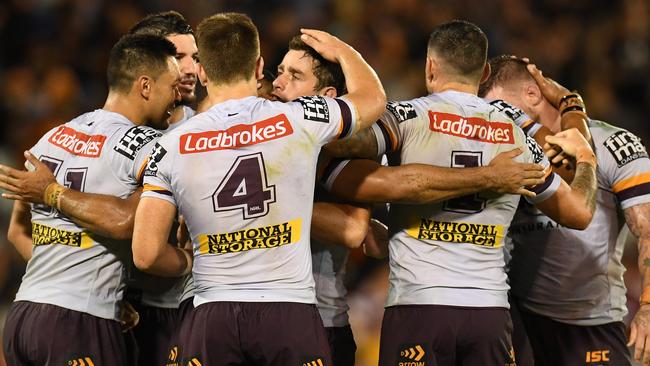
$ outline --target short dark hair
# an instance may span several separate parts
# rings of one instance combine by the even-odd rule
[[[480,85],[478,95],[482,98],[495,87],[499,86],[504,87],[508,87],[510,83],[521,81],[534,81],[527,69],[527,62],[510,55],[501,55],[488,60],[491,70],[490,76]]]
[[[133,83],[139,75],[147,74],[155,78],[166,71],[168,67],[168,57],[174,57],[176,53],[176,49],[173,43],[163,37],[154,35],[138,35],[126,34],[112,47],[109,57],[107,69],[107,80],[109,89],[124,92],[130,90]]]
[[[485,33],[477,26],[470,22],[459,20],[455,20],[435,27],[430,36],[428,44],[428,52],[433,52],[439,57],[460,76],[480,79],[487,59],[487,50],[488,42]]]
[[[289,43],[289,50],[304,51],[305,54],[313,59],[312,67],[312,71],[317,79],[318,83],[315,90],[318,90],[330,86],[335,88],[339,97],[347,93],[345,78],[340,64],[326,60],[317,52],[313,48],[309,46],[298,35],[293,37]]]
[[[175,11],[168,11],[148,15],[136,23],[129,31],[130,34],[150,34],[165,37],[175,34],[189,34],[193,35],[194,33],[191,27],[183,16],[183,15]]]
[[[218,13],[203,20],[197,27],[197,46],[201,63],[210,81],[219,84],[251,79],[255,73],[256,63],[260,56],[260,47],[258,30],[248,15],[237,13]]]

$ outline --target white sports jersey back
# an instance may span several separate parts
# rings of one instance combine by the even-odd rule
[[[271,102],[255,96],[220,103],[164,136],[154,150],[145,174],[145,197],[159,198],[175,204],[186,220],[194,246],[195,306],[212,301],[280,301],[315,303],[309,236],[317,155],[322,145],[338,137],[344,137],[354,130],[355,115],[353,106],[343,99],[333,99],[321,97],[305,97],[290,103]]]
[[[130,261],[130,242],[109,240],[86,231],[51,207],[43,205],[32,205],[32,226],[33,252],[20,288],[15,299],[50,304],[108,319],[118,319],[119,311],[118,304],[123,295],[125,278],[122,261]],[[122,115],[102,110],[97,110],[83,115],[46,133],[31,150],[33,154],[50,167],[59,183],[73,189],[85,192],[104,194],[125,198],[138,188],[138,179],[149,151],[160,133],[148,127],[136,126]]]
[[[626,290],[623,278],[625,269],[621,262],[624,241],[617,244],[618,233],[623,223],[620,211],[637,205],[650,203],[650,159],[639,138],[629,132],[602,122],[591,120],[589,126],[598,160],[596,209],[590,225],[583,231],[572,230],[561,226],[529,205],[522,205],[515,216],[509,234],[514,244],[509,274],[513,293],[522,306],[529,310],[565,323],[589,326],[621,321],[626,314]]]
[[[492,307],[508,307],[506,278],[502,247],[503,239],[519,202],[520,196],[480,193],[435,204],[421,205],[392,204],[390,211],[390,286],[387,305],[422,304]],[[516,160],[544,164],[549,172],[549,163],[540,147],[504,114],[477,96],[454,91],[448,91],[404,102],[390,102],[382,119],[384,123],[398,125],[399,132],[398,151],[391,159],[402,164],[419,163],[445,167],[471,167],[487,165],[498,153],[519,147],[525,150]],[[545,183],[532,189],[537,193],[536,202],[546,199],[555,192],[560,183],[559,176],[549,173]]]

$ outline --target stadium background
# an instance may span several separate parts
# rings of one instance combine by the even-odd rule
[[[389,99],[407,99],[425,94],[423,72],[427,38],[432,26],[453,19],[465,19],[476,23],[487,33],[490,43],[490,56],[507,53],[530,57],[543,71],[571,89],[578,89],[585,98],[590,116],[628,129],[648,141],[650,134],[646,119],[650,112],[650,3],[645,0],[545,0],[456,0],[436,1],[414,0],[342,0],[278,1],[228,0],[196,1],[170,0],[4,0],[0,5],[0,152],[0,161],[14,165],[22,164],[21,152],[34,144],[43,133],[81,113],[102,106],[106,93],[105,70],[107,56],[112,44],[140,18],[148,13],[172,9],[179,11],[195,26],[203,17],[221,11],[241,11],[250,15],[259,27],[266,66],[274,69],[284,54],[288,40],[303,26],[330,31],[355,47],[377,71],[386,89]],[[364,259],[362,253],[354,253],[349,271],[351,318],[359,348],[358,365],[375,365],[378,351],[378,335],[387,285],[386,263]],[[5,238],[12,203],[0,200],[0,295],[2,318],[14,295],[25,265]],[[639,282],[635,264],[637,250],[631,245],[625,255],[631,312],[635,311]]]

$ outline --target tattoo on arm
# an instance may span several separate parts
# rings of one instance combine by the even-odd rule
[[[639,256],[638,263],[642,278],[642,285],[644,289],[650,285],[650,257],[650,203],[647,203],[638,205],[625,209],[624,212],[625,219],[630,231],[638,240],[638,246]]]
[[[594,212],[596,203],[595,197],[597,190],[597,185],[596,168],[590,164],[586,163],[578,163],[577,166],[575,176],[571,184],[571,188],[583,193],[589,208],[591,212]]]
[[[359,131],[350,137],[345,139],[332,142],[326,145],[325,148],[330,156],[348,158],[375,158],[377,155],[378,146],[374,134],[371,128],[367,128]]]

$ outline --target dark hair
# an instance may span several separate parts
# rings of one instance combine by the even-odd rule
[[[163,37],[154,35],[137,35],[127,34],[116,43],[111,50],[108,62],[107,71],[107,80],[109,89],[119,91],[128,91],[138,76],[146,74],[156,78],[168,69],[168,57],[174,57],[176,53],[176,49],[173,43]]]
[[[247,15],[239,13],[219,13],[205,19],[197,26],[197,44],[201,63],[210,81],[219,84],[251,79],[255,73],[256,63],[260,56],[260,50],[258,30],[251,20]]]
[[[166,37],[173,34],[194,34],[193,30],[184,17],[179,13],[175,11],[167,11],[148,15],[142,19],[131,28],[129,32],[131,34],[148,34]]]
[[[470,22],[459,20],[455,20],[436,27],[430,35],[428,46],[428,52],[433,52],[440,58],[454,71],[460,76],[467,77],[480,80],[487,57],[487,47],[488,43],[487,38],[483,31],[478,27]]]
[[[480,85],[478,95],[483,97],[496,86],[506,87],[510,82],[517,81],[534,80],[526,68],[527,62],[509,55],[500,55],[489,60],[488,62],[491,68],[491,72],[489,78]]]
[[[312,71],[317,79],[318,83],[315,90],[318,90],[330,86],[335,88],[338,96],[346,94],[347,90],[344,75],[340,64],[326,60],[317,52],[313,48],[309,46],[298,36],[293,37],[289,43],[289,50],[304,51],[305,54],[313,59],[312,67]]]

